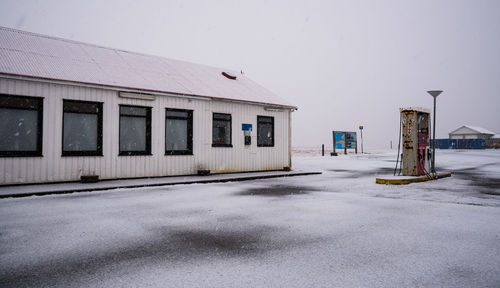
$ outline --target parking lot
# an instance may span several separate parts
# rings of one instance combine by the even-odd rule
[[[342,155],[337,157],[295,156],[293,162],[295,169],[322,171],[321,175],[302,176],[237,182],[107,190],[96,192],[0,199],[0,287],[327,287],[500,287],[500,150],[466,151],[438,151],[436,162],[438,170],[452,172],[452,177],[438,180],[401,186],[375,185],[375,177],[392,174],[396,156],[394,151],[383,151],[360,155]]]

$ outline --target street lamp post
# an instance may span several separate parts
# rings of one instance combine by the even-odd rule
[[[434,103],[433,122],[433,131],[432,150],[432,154],[431,173],[434,175],[432,176],[436,176],[435,165],[435,143],[436,121],[436,98],[444,91],[440,90],[429,90],[431,91],[427,91],[434,99]]]
[[[363,137],[362,133],[363,129],[363,126],[359,126],[359,127],[361,134],[361,153],[364,154],[363,151]]]

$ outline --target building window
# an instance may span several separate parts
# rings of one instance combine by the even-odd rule
[[[192,123],[193,119],[193,110],[188,110],[174,109],[166,108],[166,146],[165,155],[193,155],[193,127]]]
[[[62,156],[102,156],[102,103],[98,102],[93,102],[69,100],[63,100],[63,135]]]
[[[264,116],[257,116],[257,146],[260,147],[274,147],[274,117]]]
[[[213,136],[212,147],[232,147],[231,136],[231,114],[213,113],[213,127],[212,134]]]
[[[149,107],[130,106],[126,105],[120,105],[119,140],[119,155],[151,155],[151,108]]]
[[[37,97],[25,97],[0,94],[0,156],[5,156],[9,157],[16,156],[42,156],[42,140],[43,106],[43,98]]]

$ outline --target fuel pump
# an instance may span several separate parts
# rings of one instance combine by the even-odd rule
[[[408,107],[410,108],[401,108],[400,110],[402,146],[401,168],[404,176],[414,176],[429,175],[431,159],[430,148],[430,113],[429,109]]]

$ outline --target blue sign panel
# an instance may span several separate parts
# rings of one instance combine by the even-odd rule
[[[252,131],[252,124],[242,124],[242,130],[245,131]]]
[[[334,132],[334,149],[357,149],[357,141],[356,132],[335,131]]]
[[[346,147],[349,149],[355,149],[357,148],[356,137],[356,133],[354,132],[345,132],[346,137],[345,142]]]
[[[345,136],[344,132],[335,132],[335,148],[338,149],[344,149],[345,145]]]

